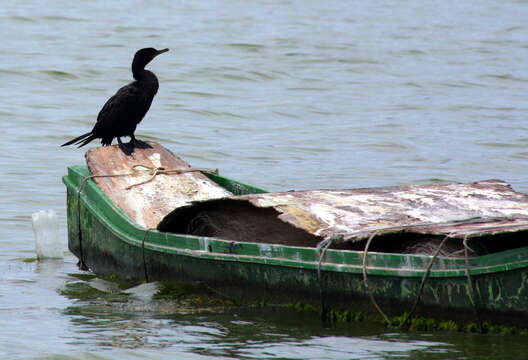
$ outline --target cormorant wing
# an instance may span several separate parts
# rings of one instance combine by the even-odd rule
[[[137,110],[138,104],[142,102],[142,92],[137,86],[135,81],[120,88],[113,96],[109,98],[100,111],[98,115],[97,120],[92,132],[100,136],[104,135],[116,137],[117,136],[121,136],[120,133],[128,127],[136,125]]]

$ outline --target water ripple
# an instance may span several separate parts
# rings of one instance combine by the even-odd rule
[[[519,82],[528,82],[528,78],[522,78],[514,76],[510,74],[487,74],[478,76],[480,78],[486,78],[493,79],[510,81]]]
[[[35,22],[36,20],[36,19],[28,17],[22,16],[11,16],[9,19],[16,21],[25,22]]]
[[[57,21],[74,22],[79,22],[88,21],[86,20],[81,18],[75,17],[70,17],[55,15],[46,15],[39,18],[44,21],[49,21],[53,22]]]
[[[39,73],[41,73],[47,75],[54,79],[61,80],[72,79],[76,79],[79,77],[76,75],[68,72],[57,70],[44,70]]]
[[[266,46],[258,44],[246,43],[228,43],[230,44],[225,44],[225,46],[229,47],[243,50],[249,52],[259,52],[262,50],[266,48]]]
[[[229,98],[230,96],[222,94],[217,94],[208,92],[194,91],[183,91],[179,90],[181,91],[177,91],[174,93],[185,95],[189,95],[198,97],[209,98]]]

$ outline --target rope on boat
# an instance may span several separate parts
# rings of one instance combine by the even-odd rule
[[[323,286],[323,281],[321,271],[321,265],[327,249],[335,242],[342,239],[342,235],[335,235],[322,241],[317,245],[316,250],[319,254],[318,269],[318,276],[320,288],[322,315],[324,320],[327,312],[326,310],[324,297],[325,293],[325,286]],[[368,249],[374,237],[378,235],[379,231],[375,231],[370,236],[365,246],[363,253],[363,260],[362,262],[364,286],[371,302],[374,307],[383,318],[388,325],[392,322],[377,303],[370,288],[368,283],[367,262]],[[401,325],[403,325],[411,318],[415,311],[419,302],[425,286],[425,284],[429,277],[431,269],[443,246],[451,235],[450,233],[444,237],[430,261],[422,279],[417,297],[410,312],[407,315]]]
[[[316,250],[319,255],[317,270],[320,294],[321,314],[322,321],[326,321],[328,317],[328,310],[326,304],[326,279],[323,279],[321,268],[322,262],[325,256],[327,249],[331,246],[333,242],[341,239],[343,237],[340,235],[334,235],[330,237],[323,240],[317,244]]]
[[[322,262],[327,250],[335,241],[340,240],[342,236],[340,235],[335,235],[325,239],[317,244],[316,248],[316,252],[319,254],[318,265],[318,277],[322,276],[321,275],[321,266]]]
[[[368,239],[363,254],[363,274],[364,286],[372,304],[378,312],[388,324],[392,324],[390,320],[377,303],[368,284],[367,267],[367,260],[368,249],[373,238],[381,232],[394,231],[404,231],[410,228],[416,228],[432,226],[453,226],[464,224],[470,224],[493,220],[504,220],[504,217],[496,217],[486,218],[478,216],[464,219],[444,222],[442,223],[427,223],[411,224],[400,226],[392,226],[379,229],[372,233]],[[411,319],[417,307],[422,295],[433,265],[446,241],[454,234],[449,232],[443,239],[436,250],[423,276],[416,299],[410,311],[401,324],[403,325]],[[473,281],[470,272],[470,268],[468,251],[476,252],[467,245],[469,234],[466,234],[463,239],[466,267],[465,271],[470,291],[469,295],[480,329],[482,329],[482,324],[479,313],[479,306],[476,300],[477,298]],[[322,310],[324,318],[324,288],[322,284],[321,264],[326,251],[333,242],[339,240],[343,242],[345,236],[341,234],[324,240],[319,243],[316,249],[319,254],[318,269],[318,274],[320,286]],[[348,239],[353,236],[357,237],[364,234],[368,234],[369,230],[359,231],[352,234],[347,234]],[[496,225],[495,228],[506,228],[512,225]],[[523,216],[522,218],[507,218],[511,220],[528,220]]]
[[[82,178],[82,187],[87,179],[110,177],[117,177],[132,176],[144,173],[151,176],[150,178],[142,182],[130,185],[125,188],[127,191],[133,187],[145,184],[153,180],[157,175],[162,174],[168,175],[175,174],[179,174],[193,172],[197,172],[208,173],[218,175],[219,173],[218,169],[193,168],[183,169],[166,169],[162,167],[149,166],[140,164],[136,164],[131,167],[130,172],[118,174],[111,174],[91,175]]]
[[[427,267],[422,279],[418,293],[412,308],[406,315],[400,326],[403,326],[411,319],[417,307],[424,289],[426,281],[428,280],[432,267],[442,248],[444,244],[448,239],[452,235],[448,233],[444,238],[439,245]]]
[[[133,184],[124,189],[128,190],[136,186],[142,185],[151,181],[159,174],[163,174],[167,175],[174,174],[179,174],[191,172],[202,172],[216,174],[216,176],[219,172],[218,169],[202,169],[198,168],[180,169],[166,169],[163,167],[151,167],[143,165],[135,165],[131,167],[134,175],[138,172],[147,172],[151,177],[144,181],[139,183]]]
[[[145,281],[146,282],[148,283],[149,281],[147,269],[145,253],[145,243],[148,233],[153,229],[148,228],[145,232],[142,241],[142,258],[143,266]]]
[[[468,282],[470,292],[469,293],[469,297],[472,304],[479,328],[482,332],[482,324],[479,313],[478,309],[478,305],[476,301],[476,295],[473,281],[470,272],[469,255],[468,250],[474,252],[474,250],[469,247],[467,243],[469,239],[467,234],[463,240],[465,259],[465,266],[466,264],[465,272]],[[413,306],[410,311],[400,325],[405,325],[407,321],[411,319],[415,311],[418,304],[424,288],[426,282],[429,277],[432,266],[434,262],[438,256],[442,247],[451,235],[452,234],[447,234],[444,238],[439,245],[428,266],[424,275],[422,279],[417,297]]]
[[[469,297],[471,304],[472,302],[474,312],[477,322],[480,331],[483,331],[482,327],[482,323],[479,312],[478,305],[476,299],[476,294],[474,286],[473,280],[470,273],[470,267],[468,250],[474,251],[467,245],[468,239],[468,235],[466,235],[463,241],[465,257],[465,266],[466,264],[465,272],[468,282],[469,290]]]
[[[373,239],[380,231],[376,231],[371,234],[365,246],[363,254],[363,277],[365,290],[367,293],[371,302],[380,315],[384,318],[385,322],[390,325],[391,321],[383,311],[377,303],[370,288],[368,284],[367,269],[367,259],[368,249]]]
[[[82,238],[81,215],[81,194],[87,181],[90,177],[84,177],[81,182],[77,192],[77,196],[78,228],[79,248],[80,256],[79,263],[78,265],[81,270],[85,271],[89,269],[87,265],[85,264],[84,259],[83,243]]]

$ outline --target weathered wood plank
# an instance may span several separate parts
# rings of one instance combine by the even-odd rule
[[[131,156],[125,155],[117,145],[90,149],[85,155],[88,167],[92,175],[98,176],[93,179],[119,209],[140,225],[147,228],[155,228],[158,224],[168,213],[181,206],[187,205],[192,201],[214,199],[230,196],[231,194],[199,172],[193,172],[165,174],[160,173],[151,180],[152,172],[147,170],[162,167],[166,170],[186,170],[191,169],[190,165],[156,142],[149,142],[151,148],[141,149],[135,149]],[[125,175],[112,177],[99,177],[104,175]],[[145,184],[134,185],[147,181]]]
[[[242,203],[249,203],[256,209],[275,209],[277,219],[305,231],[306,237],[313,236],[353,242],[367,239],[373,234],[382,235],[406,232],[434,235],[449,235],[454,238],[477,237],[519,231],[528,231],[528,194],[516,192],[503,180],[489,180],[467,184],[418,185],[342,190],[317,190],[256,194],[233,196],[228,199],[214,200],[197,203],[177,209],[163,220],[158,227],[162,231],[170,231],[172,221],[177,221],[181,218],[191,219],[198,214],[203,218],[214,215],[215,209],[221,209],[228,221]],[[250,222],[239,216],[237,233],[243,234],[245,228],[241,225]],[[216,228],[223,228],[223,223],[215,224]]]

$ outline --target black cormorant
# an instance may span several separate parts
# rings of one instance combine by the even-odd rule
[[[159,86],[158,80],[154,73],[145,69],[146,65],[157,56],[165,52],[169,51],[169,49],[157,50],[153,48],[144,48],[137,51],[132,62],[132,70],[134,81],[120,88],[105,104],[98,115],[96,124],[91,131],[67,142],[60,146],[65,146],[78,143],[80,148],[95,139],[100,138],[103,146],[111,145],[114,138],[117,138],[120,148],[127,154],[131,154],[135,147],[150,147],[145,143],[135,138],[134,133],[137,125],[143,118],[151,106],[152,101],[158,90]],[[129,143],[123,144],[120,138],[124,136],[129,136],[131,139]]]

